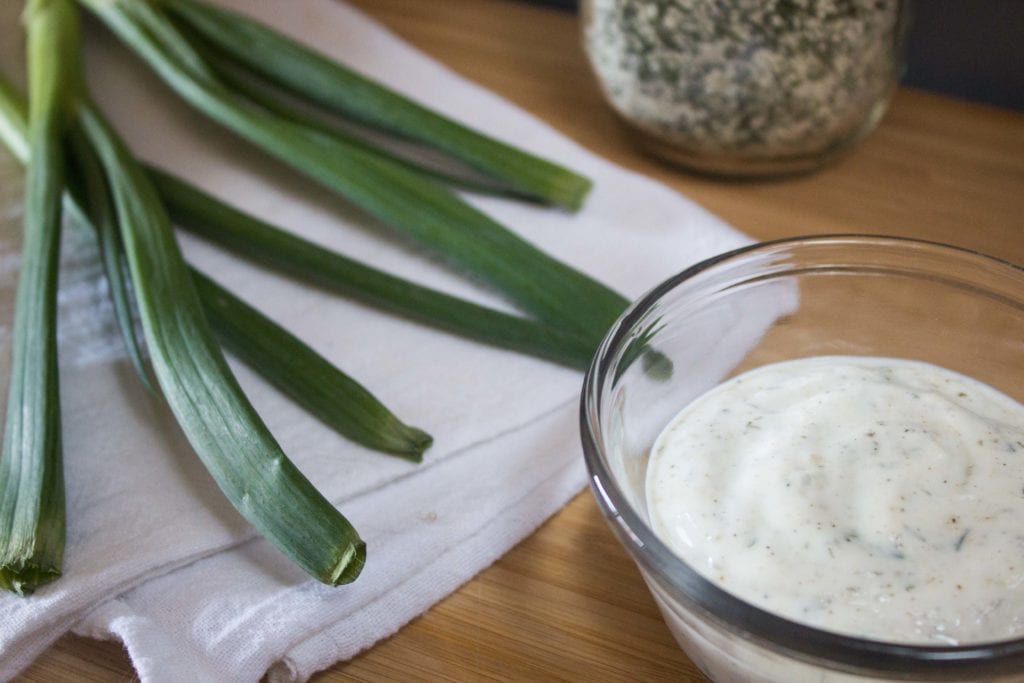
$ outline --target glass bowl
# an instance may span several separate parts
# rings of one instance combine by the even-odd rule
[[[593,493],[610,526],[638,566],[674,636],[693,661],[715,681],[766,681],[959,680],[1024,680],[1024,639],[961,645],[907,644],[870,640],[814,628],[764,611],[721,589],[682,561],[653,533],[646,519],[645,472],[651,446],[666,424],[690,401],[728,378],[764,364],[821,355],[884,356],[928,362],[973,377],[1024,403],[1024,268],[984,255],[946,245],[898,238],[842,235],[798,238],[759,244],[711,258],[662,283],[631,306],[608,332],[585,378],[581,406],[582,440]]]

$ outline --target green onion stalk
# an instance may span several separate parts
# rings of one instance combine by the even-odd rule
[[[69,212],[81,223],[88,223],[94,230],[115,316],[128,355],[136,374],[148,390],[154,392],[153,381],[146,367],[142,344],[137,334],[134,319],[135,306],[130,284],[130,276],[126,270],[116,213],[110,198],[109,188],[98,158],[82,131],[74,128],[70,135],[71,156],[76,165],[69,179],[69,195],[82,198],[79,202],[65,202],[71,208]]]
[[[17,288],[13,326],[10,374],[2,454],[0,458],[0,587],[24,596],[61,575],[66,523],[64,483],[60,431],[59,389],[56,341],[56,301],[64,164],[62,143],[72,109],[71,94],[77,86],[67,64],[76,58],[78,29],[75,8],[63,0],[30,0],[25,10],[30,94],[27,145],[31,158],[27,171],[22,262]]]
[[[163,394],[189,442],[227,498],[264,537],[316,579],[332,585],[353,581],[365,562],[365,545],[349,522],[313,486],[288,459],[244,395],[230,371],[208,325],[195,286],[172,233],[170,221],[153,187],[98,111],[87,102],[79,108],[79,124],[97,154],[109,184],[152,367]]]
[[[307,411],[351,440],[378,451],[402,457],[416,463],[421,462],[423,453],[433,442],[430,435],[401,421],[361,384],[337,368],[285,329],[276,324],[198,271],[192,270],[192,277],[210,323],[221,344]]]

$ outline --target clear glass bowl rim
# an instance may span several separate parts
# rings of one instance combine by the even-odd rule
[[[601,438],[597,431],[598,403],[617,350],[628,341],[629,331],[670,291],[707,270],[762,252],[816,245],[861,245],[892,248],[928,249],[955,259],[975,259],[989,266],[1024,276],[1024,267],[977,251],[933,241],[866,234],[827,234],[795,237],[755,243],[708,258],[688,268],[653,288],[629,307],[608,332],[585,375],[580,404],[580,424],[582,443],[592,492],[611,527],[637,564],[671,594],[681,595],[717,619],[723,626],[773,650],[819,665],[824,663],[839,670],[934,679],[996,675],[1024,671],[1024,638],[959,646],[907,645],[833,633],[792,621],[744,602],[701,576],[673,553],[652,531],[632,506],[607,467],[601,452]]]

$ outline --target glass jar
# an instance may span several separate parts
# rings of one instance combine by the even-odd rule
[[[707,173],[734,176],[762,176],[809,171],[823,165],[871,131],[883,114],[903,68],[903,48],[907,10],[902,0],[581,0],[584,48],[608,102],[651,152],[689,168]]]

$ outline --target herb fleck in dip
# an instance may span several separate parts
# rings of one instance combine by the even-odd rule
[[[785,160],[805,159],[809,168],[835,149],[867,132],[879,119],[899,70],[902,5],[896,0],[584,0],[584,42],[595,71],[611,104],[627,121],[705,170],[742,171],[742,162],[782,161],[780,170],[799,170]]]

